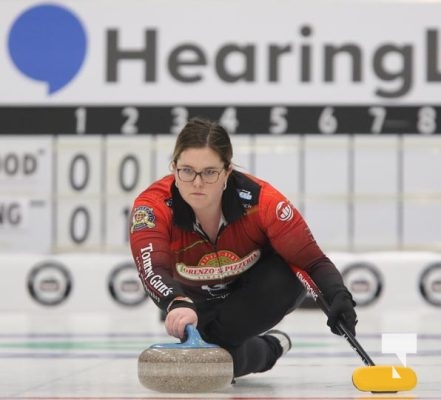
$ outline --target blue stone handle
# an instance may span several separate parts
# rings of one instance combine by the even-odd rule
[[[214,344],[208,343],[203,340],[198,331],[193,325],[189,324],[185,326],[185,330],[187,337],[186,341],[182,343],[171,343],[155,344],[149,347],[151,348],[172,349],[184,349],[207,348],[219,348],[219,346]]]

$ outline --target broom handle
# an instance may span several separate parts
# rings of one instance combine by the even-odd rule
[[[330,314],[329,313],[330,307],[319,288],[308,274],[303,270],[295,266],[291,265],[291,268],[298,278],[303,285],[326,315]],[[341,321],[338,321],[337,324],[338,329],[343,336],[353,349],[359,355],[363,362],[367,366],[374,366],[375,364],[352,333],[347,329]]]

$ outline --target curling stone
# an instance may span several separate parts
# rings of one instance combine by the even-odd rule
[[[182,343],[174,343],[154,344],[140,354],[138,361],[138,378],[141,384],[147,388],[161,392],[187,393],[194,392],[209,392],[223,388],[231,383],[233,379],[233,363],[231,355],[224,349],[216,345],[207,343],[202,339],[196,328],[191,325],[186,325],[187,340]]]

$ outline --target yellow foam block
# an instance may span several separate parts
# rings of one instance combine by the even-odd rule
[[[402,366],[392,366],[376,366],[362,367],[358,368],[353,372],[352,379],[354,386],[361,391],[378,392],[392,392],[413,390],[417,383],[417,377],[415,372],[411,368]]]

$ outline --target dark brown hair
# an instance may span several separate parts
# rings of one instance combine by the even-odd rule
[[[233,154],[233,150],[229,136],[226,130],[217,122],[202,118],[197,117],[189,120],[177,137],[173,154],[173,162],[176,163],[181,153],[185,150],[191,148],[200,148],[209,147],[219,155],[226,169],[230,166]]]

